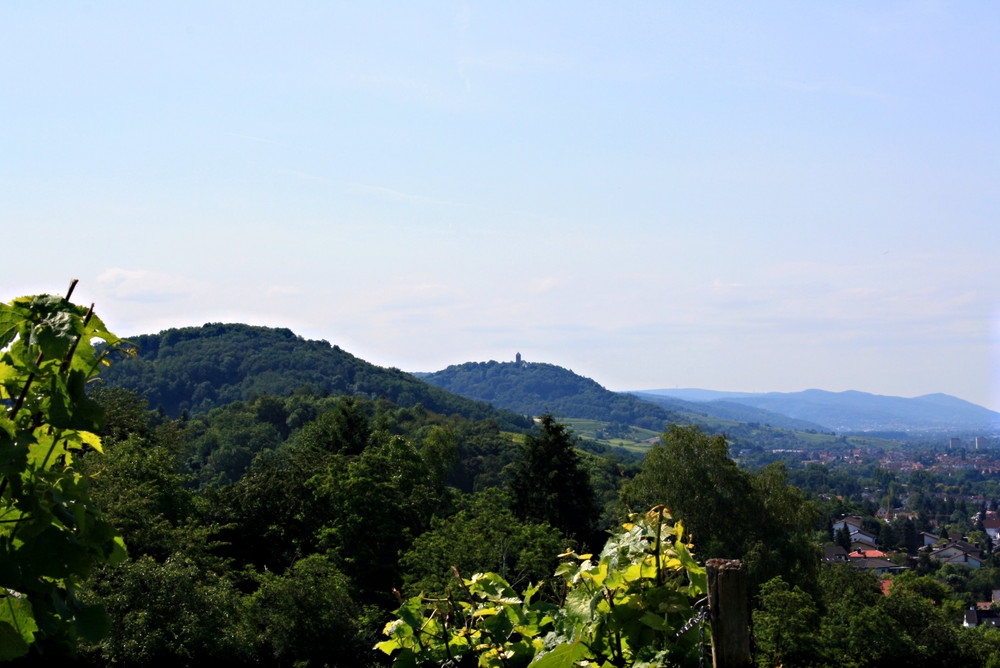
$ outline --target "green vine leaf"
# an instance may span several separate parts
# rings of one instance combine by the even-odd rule
[[[81,582],[98,563],[119,563],[126,555],[123,542],[87,495],[87,480],[74,466],[73,452],[88,449],[102,451],[97,433],[103,420],[99,406],[87,394],[87,385],[107,356],[124,345],[89,309],[73,304],[63,297],[44,295],[20,298],[0,306],[0,464],[0,592],[0,659],[23,656],[40,640],[71,644],[77,636],[94,641],[108,629],[102,609],[81,604],[77,596]],[[94,339],[102,341],[100,354],[93,344]]]
[[[26,654],[38,628],[35,622],[30,604],[25,600],[10,593],[0,597],[0,660],[10,660]]]
[[[686,543],[682,525],[668,525],[669,516],[659,508],[628,524],[608,541],[598,558],[566,552],[561,556],[567,559],[555,572],[565,582],[566,592],[562,607],[533,599],[540,589],[530,586],[522,600],[498,573],[477,574],[463,583],[467,600],[435,600],[411,599],[396,612],[398,618],[386,626],[384,632],[390,639],[377,644],[375,648],[394,657],[394,665],[452,664],[471,652],[480,666],[540,666],[544,668],[578,666],[652,666],[669,656],[672,663],[685,656],[698,657],[692,636],[673,637],[679,627],[693,616],[692,597],[703,592],[704,569],[695,561]]]

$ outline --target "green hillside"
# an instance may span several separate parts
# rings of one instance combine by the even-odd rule
[[[537,415],[547,412],[561,418],[582,418],[636,426],[661,432],[669,423],[690,423],[686,416],[627,395],[609,391],[593,380],[576,374],[570,370],[552,364],[540,363],[491,361],[487,362],[470,362],[452,366],[437,372],[419,375],[423,380],[454,393],[518,413]]]
[[[158,334],[129,337],[137,349],[137,357],[114,364],[101,375],[106,384],[141,391],[151,405],[174,417],[182,413],[202,413],[237,400],[247,400],[260,395],[286,396],[305,387],[322,394],[358,396],[371,399],[383,398],[405,408],[421,404],[427,409],[444,415],[459,414],[471,419],[493,418],[504,428],[520,431],[531,427],[531,421],[522,415],[497,410],[484,403],[457,396],[396,369],[379,367],[360,359],[325,341],[307,340],[286,329],[234,324],[213,323],[202,326],[166,330]]]

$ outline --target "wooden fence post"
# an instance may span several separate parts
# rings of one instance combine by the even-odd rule
[[[750,615],[745,566],[739,560],[709,559],[706,563],[710,609],[709,615],[712,641],[713,668],[747,668],[752,666],[749,632],[750,626]]]

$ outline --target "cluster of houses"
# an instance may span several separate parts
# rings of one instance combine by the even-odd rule
[[[841,545],[829,545],[824,547],[823,562],[828,564],[847,563],[856,568],[872,571],[877,575],[886,575],[900,572],[912,567],[915,558],[908,556],[903,564],[889,559],[889,554],[879,549],[876,536],[863,528],[863,518],[856,516],[847,516],[832,523],[834,532],[847,532],[850,537],[850,550]],[[946,539],[922,531],[919,536],[921,543],[920,550],[930,559],[943,564],[953,564],[974,569],[986,566],[987,560],[979,547],[968,542],[956,534]],[[978,626],[984,624],[1000,627],[1000,613],[991,609],[994,603],[1000,603],[1000,589],[993,592],[993,600],[977,604],[976,608],[966,611],[965,626]],[[1000,522],[995,511],[982,518],[982,523],[992,544],[1000,547]],[[889,581],[883,581],[884,591]]]
[[[838,545],[825,547],[824,562],[850,562],[861,568],[872,570],[879,574],[905,570],[908,566],[901,566],[887,559],[889,555],[879,550],[876,536],[870,532],[863,529],[863,518],[856,516],[848,516],[833,522],[832,526],[834,533],[846,531],[850,538],[850,550]],[[927,532],[921,532],[919,536],[921,550],[928,553],[931,559],[941,563],[962,565],[972,568],[978,568],[987,564],[982,552],[978,546],[968,542],[957,534],[945,539]],[[992,510],[982,522],[991,544],[1000,545],[1000,520]]]
[[[983,607],[984,604],[980,603],[974,608],[965,611],[963,626],[969,627],[990,626],[1000,629],[1000,614],[995,610]],[[995,602],[1000,602],[1000,590],[994,590],[993,595],[993,602],[986,602],[991,605]]]

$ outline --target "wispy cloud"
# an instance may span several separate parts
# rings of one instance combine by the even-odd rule
[[[548,276],[544,277],[540,277],[532,280],[530,288],[532,293],[537,294],[548,292],[560,285],[561,280],[552,276]]]
[[[882,90],[840,82],[786,78],[762,80],[747,83],[748,86],[755,87],[759,86],[787,90],[802,93],[834,97],[858,99],[865,99],[885,104],[896,104],[900,99],[896,96],[890,95]]]
[[[108,268],[97,277],[98,289],[112,299],[123,301],[142,302],[149,303],[170,301],[197,293],[205,289],[205,283],[183,276],[147,270],[135,270],[119,268]]]

